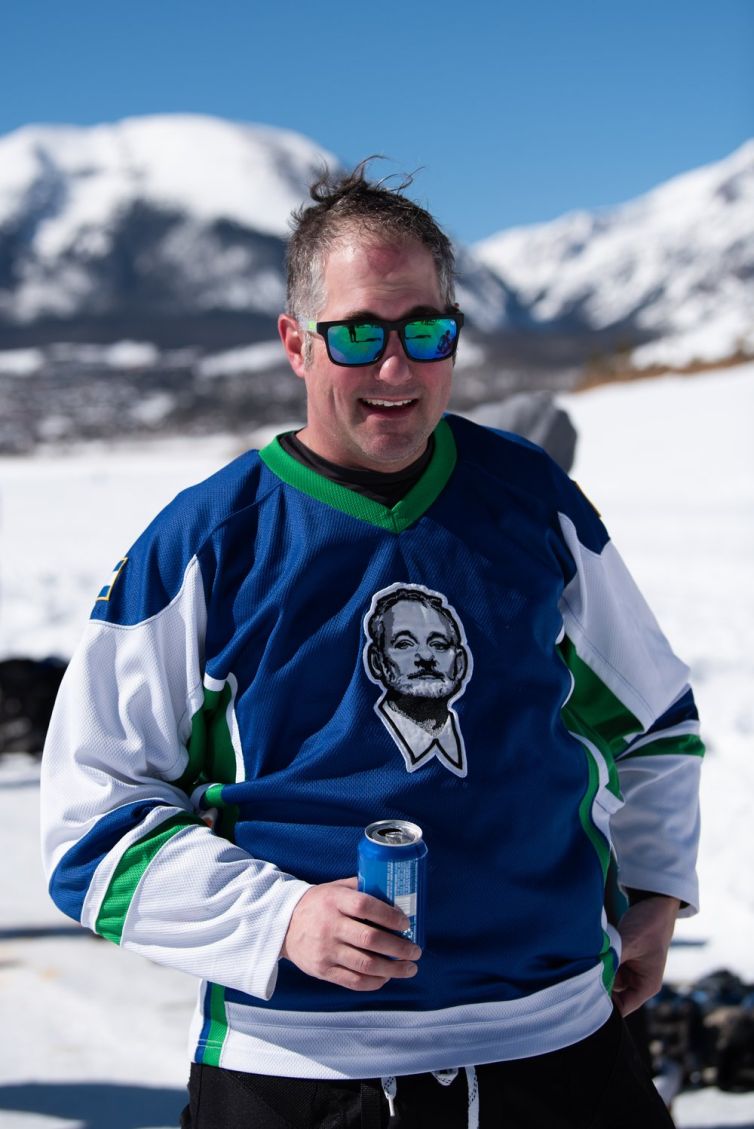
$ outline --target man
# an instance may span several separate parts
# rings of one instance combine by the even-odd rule
[[[463,642],[460,625],[440,594],[430,592],[422,587],[397,584],[375,597],[364,627],[370,641],[364,651],[365,668],[369,677],[385,688],[385,693],[374,708],[403,754],[408,772],[412,772],[427,759],[436,755],[455,775],[466,776],[465,750],[456,712],[450,708],[450,703],[460,694],[469,672],[468,652]]]
[[[56,706],[44,761],[44,848],[52,895],[61,908],[106,937],[201,978],[186,1127],[383,1125],[516,1127],[520,1129],[617,1129],[668,1125],[667,1115],[629,1045],[621,1018],[659,988],[676,913],[696,904],[698,725],[685,669],[669,648],[588,501],[538,447],[445,414],[462,316],[454,304],[452,247],[431,216],[401,194],[369,183],[361,166],[350,177],[312,187],[313,205],[297,214],[289,251],[289,305],[278,326],[290,364],[307,388],[307,426],[239,459],[168,506],[130,550],[99,599]],[[400,934],[408,923],[399,910],[357,891],[356,846],[366,823],[388,817],[421,825],[429,850],[429,909],[424,952]],[[413,762],[373,704],[376,678],[409,715],[398,649],[430,644],[442,645],[423,665],[428,688],[448,681],[459,746]],[[616,865],[634,903],[617,924],[607,909]],[[364,652],[364,629],[380,606],[391,645]],[[400,590],[432,596],[427,604],[403,594],[389,618],[383,598]],[[427,733],[442,718],[419,696]]]

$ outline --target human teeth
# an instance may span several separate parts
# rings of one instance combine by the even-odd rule
[[[372,406],[391,408],[404,406],[411,403],[411,399],[408,399],[400,401],[391,401],[371,399],[365,399],[366,403]]]

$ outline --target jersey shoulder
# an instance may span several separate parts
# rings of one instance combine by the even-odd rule
[[[458,453],[458,465],[471,475],[490,483],[492,488],[514,496],[526,509],[546,511],[555,518],[564,516],[575,526],[581,544],[599,553],[609,539],[599,513],[578,485],[543,448],[520,435],[481,425],[460,416],[450,415],[446,418],[452,429]]]
[[[244,453],[203,481],[181,491],[151,522],[130,548],[116,563],[112,574],[98,594],[91,615],[92,619],[128,626],[142,622],[157,614],[175,599],[184,585],[189,567],[194,563],[225,524],[237,517],[247,515],[250,522],[254,521],[254,511],[261,499],[279,484],[264,466],[257,450]]]

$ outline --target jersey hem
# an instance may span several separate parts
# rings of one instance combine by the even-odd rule
[[[547,1053],[578,1042],[592,1034],[609,1019],[613,1004],[603,986],[601,965],[581,975],[518,1000],[460,1006],[421,1012],[406,1011],[317,1013],[262,1009],[226,1002],[222,1046],[209,1047],[204,1016],[199,1008],[193,1019],[190,1038],[194,1062],[207,1061],[208,1051],[222,1068],[274,1076],[319,1079],[350,1079],[419,1073],[455,1067],[524,1058]]]

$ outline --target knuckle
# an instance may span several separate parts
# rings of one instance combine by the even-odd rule
[[[362,892],[357,892],[354,899],[353,906],[355,914],[360,917],[366,917],[370,911],[370,905],[373,899],[368,895]]]
[[[375,975],[378,967],[378,960],[369,953],[360,953],[354,962],[355,971],[362,975]]]
[[[373,928],[366,925],[362,925],[357,933],[356,943],[359,948],[369,950],[373,949],[377,936],[377,931]]]
[[[354,991],[374,991],[379,989],[386,983],[385,979],[372,977],[364,978],[354,971],[341,970],[338,975],[333,977],[333,981],[339,985]]]

